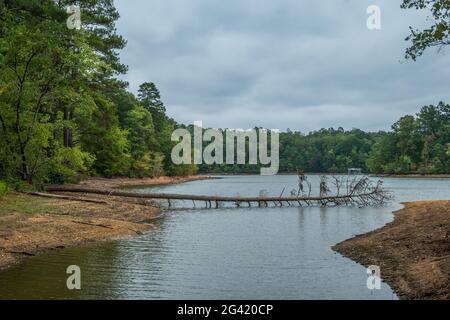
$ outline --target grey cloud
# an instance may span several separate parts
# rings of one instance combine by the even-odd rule
[[[125,77],[134,92],[143,81],[153,81],[159,86],[170,115],[180,122],[191,123],[195,120],[202,120],[207,127],[250,128],[256,126],[284,129],[288,128],[305,132],[330,126],[371,130],[387,129],[402,115],[415,113],[422,105],[437,103],[440,99],[449,101],[448,82],[450,74],[450,55],[437,54],[433,49],[417,62],[402,61],[409,24],[419,27],[426,24],[424,13],[399,9],[400,1],[384,0],[373,1],[345,0],[314,1],[310,0],[151,0],[115,0],[121,16],[117,29],[129,42],[121,54],[123,62],[129,65],[130,71]],[[382,31],[369,31],[366,27],[366,7],[376,2],[382,9]]]

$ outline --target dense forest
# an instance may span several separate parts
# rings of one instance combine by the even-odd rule
[[[126,40],[116,33],[115,23],[119,17],[112,0],[13,0],[0,0],[0,179],[12,186],[28,184],[40,186],[46,183],[61,183],[75,181],[83,176],[96,175],[108,177],[119,176],[135,177],[169,175],[188,175],[199,172],[242,173],[258,172],[259,166],[241,165],[174,165],[171,160],[171,151],[176,142],[171,141],[171,134],[177,128],[187,128],[168,116],[158,88],[151,80],[141,85],[136,96],[128,90],[128,84],[117,79],[128,70],[120,61],[118,52],[126,46]],[[358,167],[372,173],[450,173],[450,105],[440,102],[434,106],[425,106],[415,115],[407,115],[394,124],[390,132],[368,133],[360,130],[324,129],[307,134],[296,132],[283,132],[280,137],[280,172],[293,172],[300,170],[311,172],[346,172],[348,167]],[[442,28],[438,23],[434,33],[413,31],[408,39],[413,43],[405,55],[414,61],[427,47],[436,45],[432,37],[448,42],[448,33],[438,34]],[[68,16],[66,7],[73,4],[80,5],[84,19],[81,29],[69,29],[66,24]],[[413,8],[415,1],[404,0],[404,8]]]
[[[305,135],[300,132],[287,131],[280,134],[280,173],[293,173],[299,170],[307,172],[340,173],[346,173],[349,168],[360,168],[366,173],[389,174],[403,174],[416,173],[425,174],[450,173],[450,105],[441,102],[436,106],[424,106],[417,115],[406,115],[393,125],[391,132],[367,132],[357,129],[346,131],[342,128],[334,129],[322,129]],[[250,165],[199,165],[200,172],[233,173],[259,173],[260,166]]]
[[[119,60],[118,51],[125,46],[125,40],[115,32],[115,21],[120,17],[111,0],[61,1],[12,1],[0,0],[0,178],[9,182],[20,180],[32,184],[47,182],[54,183],[72,181],[82,175],[123,176],[154,176],[163,174],[182,175],[195,173],[195,168],[188,166],[173,166],[167,156],[174,144],[170,140],[172,132],[178,124],[167,116],[157,88],[152,82],[141,84],[137,97],[127,91],[127,84],[118,80],[117,76],[126,72],[126,68]],[[66,23],[68,17],[66,7],[74,3],[81,5],[83,16],[83,29],[68,29]]]

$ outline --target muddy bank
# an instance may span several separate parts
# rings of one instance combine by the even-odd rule
[[[0,199],[0,270],[20,262],[24,258],[40,254],[50,250],[79,245],[97,241],[109,240],[122,237],[138,235],[154,228],[149,222],[160,214],[160,210],[153,207],[129,203],[123,203],[118,199],[107,198],[104,203],[95,203],[44,198],[14,193],[12,193]]]
[[[55,199],[19,193],[11,193],[0,198],[0,270],[4,269],[23,260],[24,258],[36,255],[52,250],[94,242],[110,240],[118,238],[138,235],[153,229],[152,220],[160,216],[161,209],[143,202],[118,197],[78,194],[70,194],[78,200]],[[93,178],[82,181],[81,185],[97,188],[114,188],[144,185],[157,185],[179,183],[196,180],[209,179],[205,176],[193,176],[191,177],[170,177],[134,179],[121,178],[117,179],[111,179]]]
[[[391,286],[402,299],[450,299],[450,201],[421,201],[405,203],[405,208],[395,212],[395,220],[380,229],[350,239],[336,245],[333,249],[341,254],[366,266],[377,265],[381,267],[382,278]]]

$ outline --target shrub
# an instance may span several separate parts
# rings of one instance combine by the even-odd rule
[[[6,194],[9,190],[7,184],[5,182],[1,181],[0,182],[0,196],[2,196]]]
[[[77,147],[72,148],[60,147],[53,158],[52,162],[50,162],[51,171],[48,173],[46,182],[53,184],[62,184],[66,183],[77,182],[79,175],[88,173],[95,159],[95,157],[86,152],[81,151],[81,149]]]

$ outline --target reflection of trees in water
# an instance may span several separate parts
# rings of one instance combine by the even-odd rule
[[[116,242],[112,242],[107,244],[93,245],[77,248],[69,248],[35,257],[27,260],[22,264],[12,268],[0,274],[0,297],[16,299],[76,299],[85,298],[90,292],[92,287],[92,283],[100,281],[105,283],[111,282],[110,277],[107,272],[95,272],[93,265],[113,265],[115,262],[115,257],[117,253]],[[67,278],[71,275],[66,273],[67,267],[71,265],[78,265],[81,269],[81,284],[82,290],[68,290],[66,284]]]
[[[99,299],[103,298],[114,299],[123,298],[124,286],[128,287],[130,283],[129,279],[134,277],[136,272],[140,267],[140,263],[145,260],[144,266],[149,264],[154,255],[158,255],[165,250],[163,245],[164,238],[155,234],[165,227],[164,217],[153,221],[157,228],[154,234],[150,233],[139,237],[95,244],[81,247],[64,249],[28,259],[24,263],[0,273],[0,299]],[[67,290],[66,281],[70,274],[66,274],[66,268],[71,265],[78,265],[81,269],[81,290]],[[148,250],[150,244],[152,249]]]
[[[128,298],[126,294],[132,291],[132,286],[137,285],[144,280],[142,275],[147,273],[149,270],[148,265],[153,265],[153,260],[156,256],[160,256],[166,250],[164,247],[164,229],[166,224],[164,216],[150,222],[156,226],[155,230],[138,237],[114,241],[96,245],[91,248],[80,248],[76,255],[82,269],[82,286],[83,290],[73,294],[75,298],[96,298],[121,299]],[[158,270],[151,270],[152,273]]]
[[[112,241],[110,242],[94,245],[90,247],[80,248],[75,252],[76,258],[81,268],[82,276],[82,290],[73,293],[76,297],[81,299],[90,298],[109,298],[113,299],[118,298],[118,294],[114,289],[118,280],[120,279],[120,266],[122,258],[121,241]]]
[[[51,255],[34,257],[27,260],[23,263],[0,273],[0,299],[24,299],[57,298],[61,296],[59,294],[65,286],[66,276],[65,269],[60,267],[58,263],[47,264],[45,259],[50,259]]]
[[[141,291],[147,288],[141,286],[148,280],[149,272],[154,273],[160,269],[148,267],[155,264],[154,260],[161,256],[166,250],[164,237],[166,224],[164,216],[150,222],[157,228],[141,236],[112,242],[107,244],[100,245],[94,253],[87,253],[85,257],[85,263],[89,268],[88,273],[89,279],[91,286],[88,291],[89,298],[125,299],[129,298],[128,294],[133,292],[133,290]],[[133,288],[133,286],[138,286],[137,288]]]

